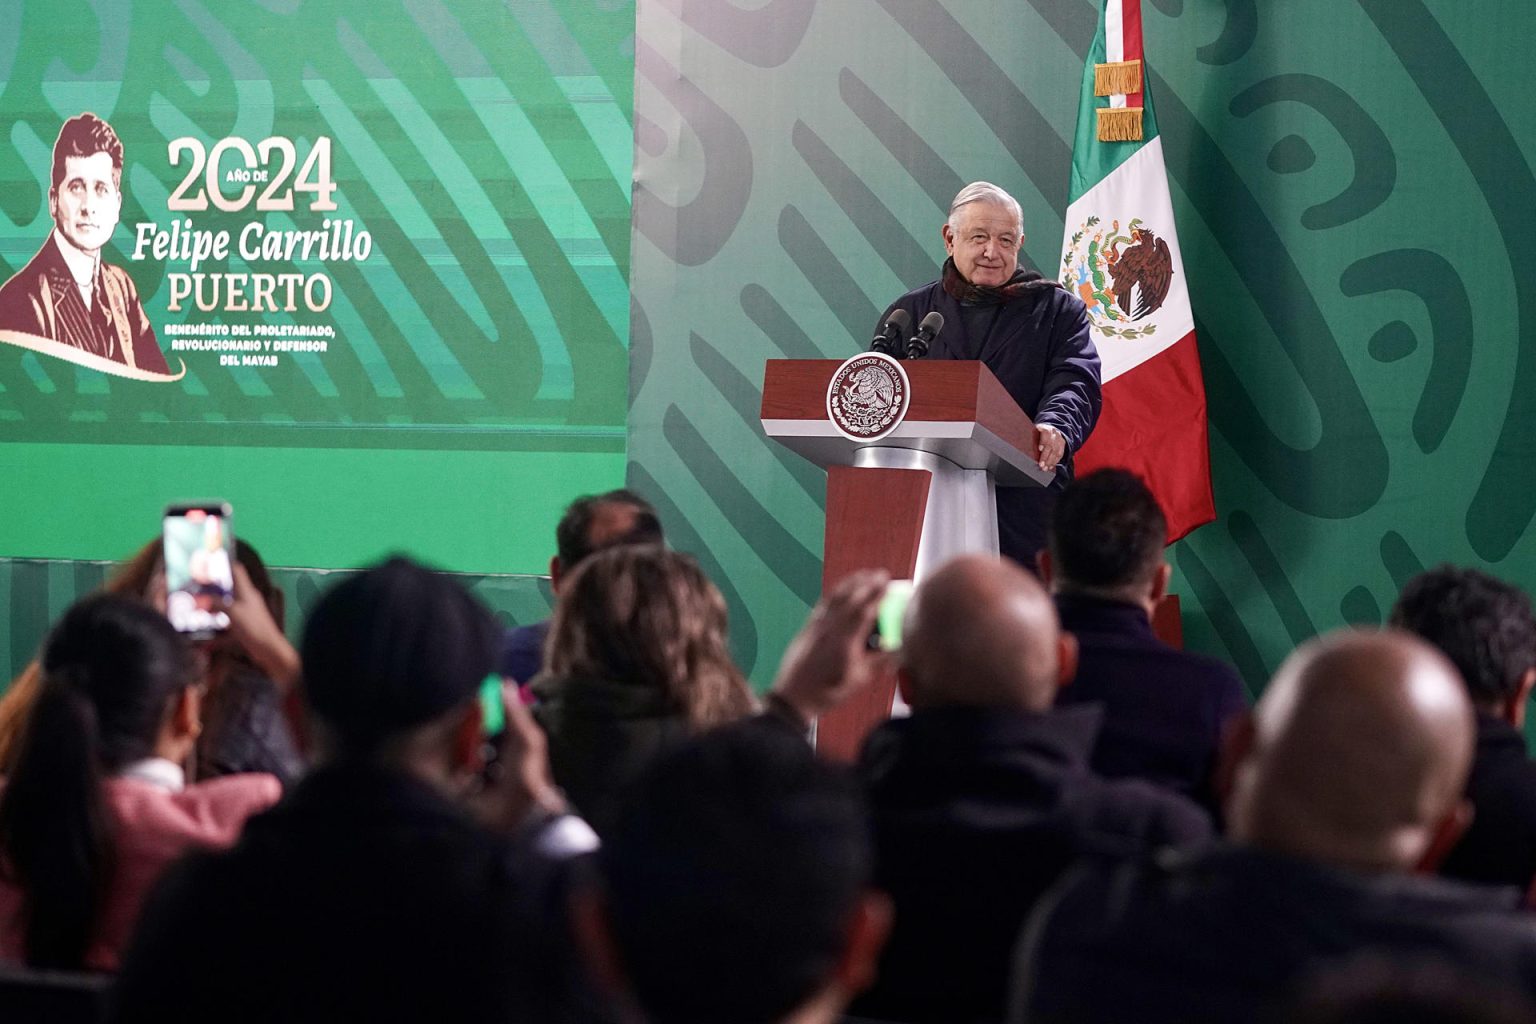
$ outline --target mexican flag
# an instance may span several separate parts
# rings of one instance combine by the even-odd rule
[[[1128,467],[1146,481],[1166,512],[1169,543],[1216,517],[1210,485],[1205,396],[1190,303],[1174,222],[1160,138],[1146,79],[1140,0],[1103,0],[1099,26],[1086,64],[1076,130],[1060,279],[1065,287],[1084,300],[1103,367],[1103,409],[1096,428],[1075,459],[1077,475],[1106,466]]]

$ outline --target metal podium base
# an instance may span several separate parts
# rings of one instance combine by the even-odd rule
[[[853,465],[858,468],[925,470],[932,474],[913,574],[914,581],[920,581],[958,555],[972,553],[999,554],[999,541],[996,510],[995,486],[991,474],[984,470],[965,469],[939,455],[916,449],[871,446],[859,449],[854,456]],[[892,693],[891,717],[904,717],[911,712],[898,690]]]
[[[859,449],[854,455],[853,466],[863,468],[926,470],[932,475],[913,577],[919,581],[954,557],[966,553],[999,554],[999,544],[994,483],[988,471],[965,469],[939,455],[915,449],[871,446]]]

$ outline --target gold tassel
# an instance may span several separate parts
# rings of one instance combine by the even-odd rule
[[[1141,141],[1143,137],[1143,127],[1142,123],[1143,107],[1112,108],[1100,106],[1097,110],[1097,136],[1099,141],[1110,142]]]
[[[1095,96],[1105,96],[1120,94],[1130,95],[1142,92],[1142,83],[1141,60],[1096,64],[1094,75]]]

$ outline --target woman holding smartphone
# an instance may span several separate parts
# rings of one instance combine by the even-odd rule
[[[248,773],[187,786],[182,768],[200,732],[201,686],[191,648],[161,614],[141,602],[109,594],[84,598],[63,615],[48,637],[40,660],[37,691],[0,798],[0,956],[44,968],[114,970],[148,890],[169,863],[187,850],[230,845],[248,817],[276,802],[282,789],[274,776]]]
[[[274,773],[286,787],[305,769],[294,689],[299,670],[298,655],[282,632],[284,599],[255,548],[242,539],[235,540],[234,599],[228,610],[229,627],[207,643],[203,681],[209,685],[203,703],[204,728],[193,757],[197,778],[246,772]],[[101,591],[141,601],[163,614],[167,608],[163,542],[158,538],[145,545],[107,580]],[[0,773],[9,772],[39,685],[39,663],[34,659],[0,696]]]

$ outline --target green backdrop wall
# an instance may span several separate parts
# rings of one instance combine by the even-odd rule
[[[91,4],[4,3],[0,15],[0,281],[27,263],[53,230],[48,197],[50,150],[64,120],[88,110],[111,122],[125,147],[120,221],[101,258],[130,274],[177,381],[129,380],[11,345],[0,345],[0,480],[11,497],[0,525],[0,557],[120,558],[152,535],[167,500],[220,496],[234,502],[237,526],[277,565],[351,567],[400,547],[457,570],[537,573],[547,561],[553,523],[572,492],[621,484],[625,449],[633,6],[479,1],[100,0]],[[370,246],[265,250],[259,239],[326,231],[333,222]],[[227,240],[228,255],[199,260],[175,246],[171,230]],[[327,350],[283,353],[258,342],[264,330],[301,331]],[[303,299],[284,303],[281,280],[291,273],[304,281]],[[252,310],[262,277],[278,281],[277,300]]]
[[[181,180],[165,162],[167,140],[191,123],[200,137],[335,134],[339,195],[356,217],[377,220],[392,279],[358,267],[335,278],[391,365],[422,362],[397,321],[424,327],[468,362],[494,332],[519,359],[497,365],[485,402],[431,401],[432,417],[397,424],[391,395],[328,396],[278,413],[345,412],[359,422],[309,427],[315,446],[290,444],[294,423],[163,425],[107,385],[0,351],[0,478],[10,499],[0,525],[0,612],[11,648],[28,650],[46,615],[146,537],[166,497],[216,493],[236,498],[244,531],[282,565],[345,566],[406,544],[472,573],[538,571],[558,508],[572,493],[616,484],[621,451],[609,377],[593,377],[593,405],[576,398],[583,379],[546,370],[560,344],[618,354],[632,335],[628,481],[658,498],[677,546],[698,551],[731,600],[738,655],[762,682],[817,589],[823,492],[820,475],[765,442],[755,422],[762,361],[773,356],[843,356],[862,344],[882,303],[934,274],[943,207],[964,180],[992,178],[1022,199],[1034,264],[1056,263],[1081,62],[1095,19],[1089,0],[754,0],[750,3],[403,0],[387,3],[101,3],[70,26],[43,4],[0,6],[0,257],[12,271],[30,258],[49,226],[40,159],[63,117],[93,107],[123,132],[134,165],[124,190],[146,212]],[[1536,314],[1525,252],[1536,236],[1535,110],[1514,73],[1536,12],[1490,0],[1143,0],[1152,76],[1207,375],[1218,520],[1172,549],[1190,645],[1233,659],[1255,689],[1296,641],[1339,622],[1378,622],[1403,577],[1440,559],[1485,566],[1529,587],[1536,579],[1531,543],[1533,357],[1520,345]],[[513,622],[542,615],[549,597],[530,576],[476,582]],[[519,136],[473,106],[498,80],[527,120]],[[171,270],[123,260],[132,237],[120,226],[114,256],[153,297]],[[320,396],[317,375],[295,358],[279,380]],[[632,96],[634,140],[633,268],[627,188]],[[100,424],[125,409],[139,434],[117,437]],[[466,167],[489,204],[465,210]],[[251,386],[234,374],[219,393],[246,403]],[[613,274],[634,287],[629,325]],[[329,362],[334,382],[374,378]],[[323,574],[284,574],[291,595]],[[192,392],[175,415],[206,414]]]
[[[1518,74],[1519,49],[1536,29],[1536,8],[1451,0],[1142,0],[1151,75],[1206,374],[1218,520],[1171,549],[1190,646],[1232,659],[1255,690],[1296,642],[1339,623],[1379,623],[1405,576],[1442,559],[1487,567],[1528,587],[1536,581],[1531,535],[1536,356],[1521,340],[1536,324],[1536,286],[1526,269],[1536,237],[1536,185],[1531,168],[1536,111]],[[641,0],[638,14],[633,268],[631,482],[664,498],[667,519],[728,586],[741,655],[763,680],[818,587],[823,484],[819,474],[766,442],[755,419],[765,358],[846,356],[866,343],[878,312],[894,295],[936,276],[942,215],[961,183],[983,177],[1014,191],[1025,209],[1027,258],[1040,268],[1057,265],[1081,66],[1097,17],[1090,0],[782,0],[740,5]]]

